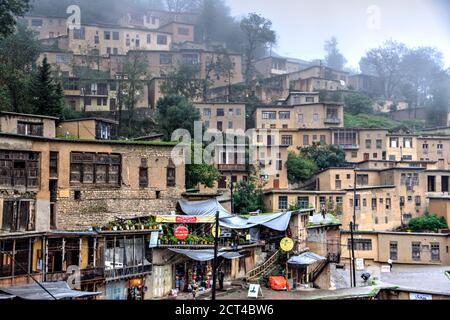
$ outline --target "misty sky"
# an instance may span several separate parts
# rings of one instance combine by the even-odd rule
[[[325,54],[323,47],[324,41],[333,36],[337,37],[341,51],[348,60],[348,65],[352,67],[358,67],[358,62],[368,48],[376,47],[389,38],[400,41],[412,47],[421,46],[435,46],[444,54],[446,66],[450,68],[450,1],[444,0],[309,0],[226,0],[232,10],[232,14],[240,17],[250,12],[256,12],[271,20],[278,35],[278,46],[273,50],[282,55],[306,59],[323,58]]]

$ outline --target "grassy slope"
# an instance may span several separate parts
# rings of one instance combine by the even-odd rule
[[[418,129],[423,127],[423,123],[419,121],[396,121],[384,115],[380,114],[365,114],[353,115],[346,113],[344,116],[344,126],[347,128],[379,128],[394,129],[402,126],[407,127],[412,129],[414,128]]]

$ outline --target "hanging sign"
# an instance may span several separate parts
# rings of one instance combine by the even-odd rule
[[[191,224],[198,223],[214,223],[215,221],[215,217],[213,216],[184,216],[176,215],[178,216],[168,215],[160,215],[156,216],[156,223],[193,223]]]
[[[288,252],[292,251],[292,250],[294,246],[294,242],[291,238],[285,237],[280,242],[280,247],[283,251]]]
[[[189,233],[189,231],[187,227],[183,226],[178,226],[180,227],[175,228],[174,232],[174,236],[179,240],[184,240],[188,237]]]

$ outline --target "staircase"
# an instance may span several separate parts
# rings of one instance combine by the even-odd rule
[[[317,279],[329,264],[329,259],[321,261],[315,269],[315,270],[310,273],[310,277],[309,278],[310,282],[315,282]]]
[[[258,279],[262,276],[267,274],[274,270],[277,266],[278,259],[279,255],[279,251],[276,251],[271,257],[262,264],[259,266],[247,272],[245,277],[247,281],[252,280]]]

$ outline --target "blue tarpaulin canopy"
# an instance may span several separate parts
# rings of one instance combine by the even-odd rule
[[[285,212],[255,216],[251,216],[248,218],[234,215],[229,212],[219,203],[217,199],[212,199],[204,201],[194,201],[180,200],[179,203],[181,209],[186,215],[201,216],[208,216],[215,215],[218,210],[219,212],[220,226],[231,229],[247,229],[262,225],[268,228],[279,231],[285,231],[288,227],[292,212]]]
[[[186,256],[193,260],[200,261],[209,261],[214,259],[214,250],[211,249],[199,250],[175,249],[171,248],[169,250]],[[218,257],[222,257],[228,259],[234,259],[238,258],[242,256],[237,252],[231,252],[219,251],[218,253]]]
[[[306,252],[299,255],[291,257],[288,261],[288,264],[303,266],[307,266],[320,261],[326,260],[326,258],[316,254],[312,252]]]
[[[22,299],[29,300],[54,300],[45,290],[35,283],[23,285],[4,287],[0,287],[0,295],[2,292],[4,293],[15,296]],[[67,283],[62,281],[57,282],[44,282],[40,284],[53,295],[57,300],[64,299],[68,299],[88,297],[96,296],[101,294],[101,292],[86,292],[74,290],[70,289]]]

